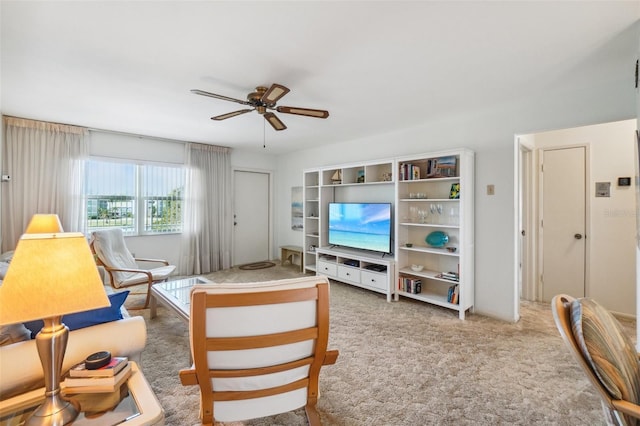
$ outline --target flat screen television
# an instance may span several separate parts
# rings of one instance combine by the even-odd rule
[[[391,253],[392,234],[391,219],[391,203],[329,203],[328,241],[330,245],[340,246],[386,253]]]

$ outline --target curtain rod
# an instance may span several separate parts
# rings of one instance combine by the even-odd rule
[[[192,142],[182,140],[165,138],[153,136],[138,134],[131,133],[120,131],[109,130],[89,127],[87,130],[92,132],[96,132],[110,134],[125,136],[140,138],[150,139],[162,141],[183,143],[184,144]]]
[[[189,143],[193,143],[211,146],[215,146],[221,148],[232,149],[229,147],[221,145],[204,143],[200,142],[187,141],[183,140],[166,138],[159,137],[146,135],[136,134],[126,132],[110,130],[94,128],[87,128],[88,131],[95,132],[110,134],[133,137],[149,139],[168,142],[185,144]]]
[[[187,141],[176,139],[172,139],[153,136],[130,133],[126,132],[102,129],[99,128],[87,127],[74,124],[64,123],[49,121],[35,119],[23,117],[11,116],[13,115],[2,114],[3,117],[8,117],[16,119],[24,119],[33,121],[37,122],[50,123],[59,125],[63,125],[83,128],[89,131],[133,137],[150,139],[162,141],[182,143],[182,144],[193,143],[200,143],[206,145],[216,146],[224,148],[232,148],[221,145],[213,144],[208,144],[200,142]]]

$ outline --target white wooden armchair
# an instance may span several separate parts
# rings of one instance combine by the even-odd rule
[[[147,283],[147,293],[144,308],[148,307],[150,296],[149,292],[152,284],[157,282],[166,281],[177,266],[170,265],[168,261],[162,259],[140,258],[134,258],[126,246],[121,228],[112,228],[92,232],[90,247],[97,257],[97,263],[105,268],[109,275],[111,284],[114,288],[118,288]],[[164,266],[150,269],[140,268],[136,262],[151,262],[160,263]]]
[[[214,421],[223,422],[240,421],[273,415],[304,407],[309,425],[322,425],[316,408],[319,392],[319,374],[322,366],[336,363],[338,350],[327,350],[329,329],[329,281],[324,277],[303,277],[269,282],[234,284],[204,284],[194,286],[191,296],[190,338],[194,366],[179,372],[182,385],[199,385],[201,402],[200,413],[203,425],[212,425]]]
[[[551,304],[554,320],[562,338],[600,397],[607,425],[633,425],[640,424],[640,367],[638,355],[631,341],[613,315],[592,299],[587,298],[577,299],[561,293],[553,298]]]

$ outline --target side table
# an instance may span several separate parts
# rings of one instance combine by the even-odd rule
[[[126,384],[129,392],[114,409],[99,416],[88,418],[81,412],[72,424],[77,426],[86,425],[103,426],[120,425],[133,426],[164,425],[164,412],[151,387],[135,362],[129,361],[132,365],[132,373]],[[0,426],[21,424],[32,411],[42,402],[44,395],[44,387],[4,400],[0,402]]]
[[[287,261],[294,265],[293,261],[295,256],[300,256],[300,272],[304,272],[304,265],[303,250],[301,246],[288,245],[280,246],[281,252],[281,266]]]

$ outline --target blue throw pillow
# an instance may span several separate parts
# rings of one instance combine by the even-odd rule
[[[123,318],[121,308],[129,293],[129,290],[108,295],[111,305],[112,306],[88,311],[65,315],[62,318],[62,322],[68,327],[70,331],[112,321],[118,320]],[[36,334],[41,330],[44,324],[43,320],[35,320],[23,324],[31,331],[31,338],[35,338]]]

